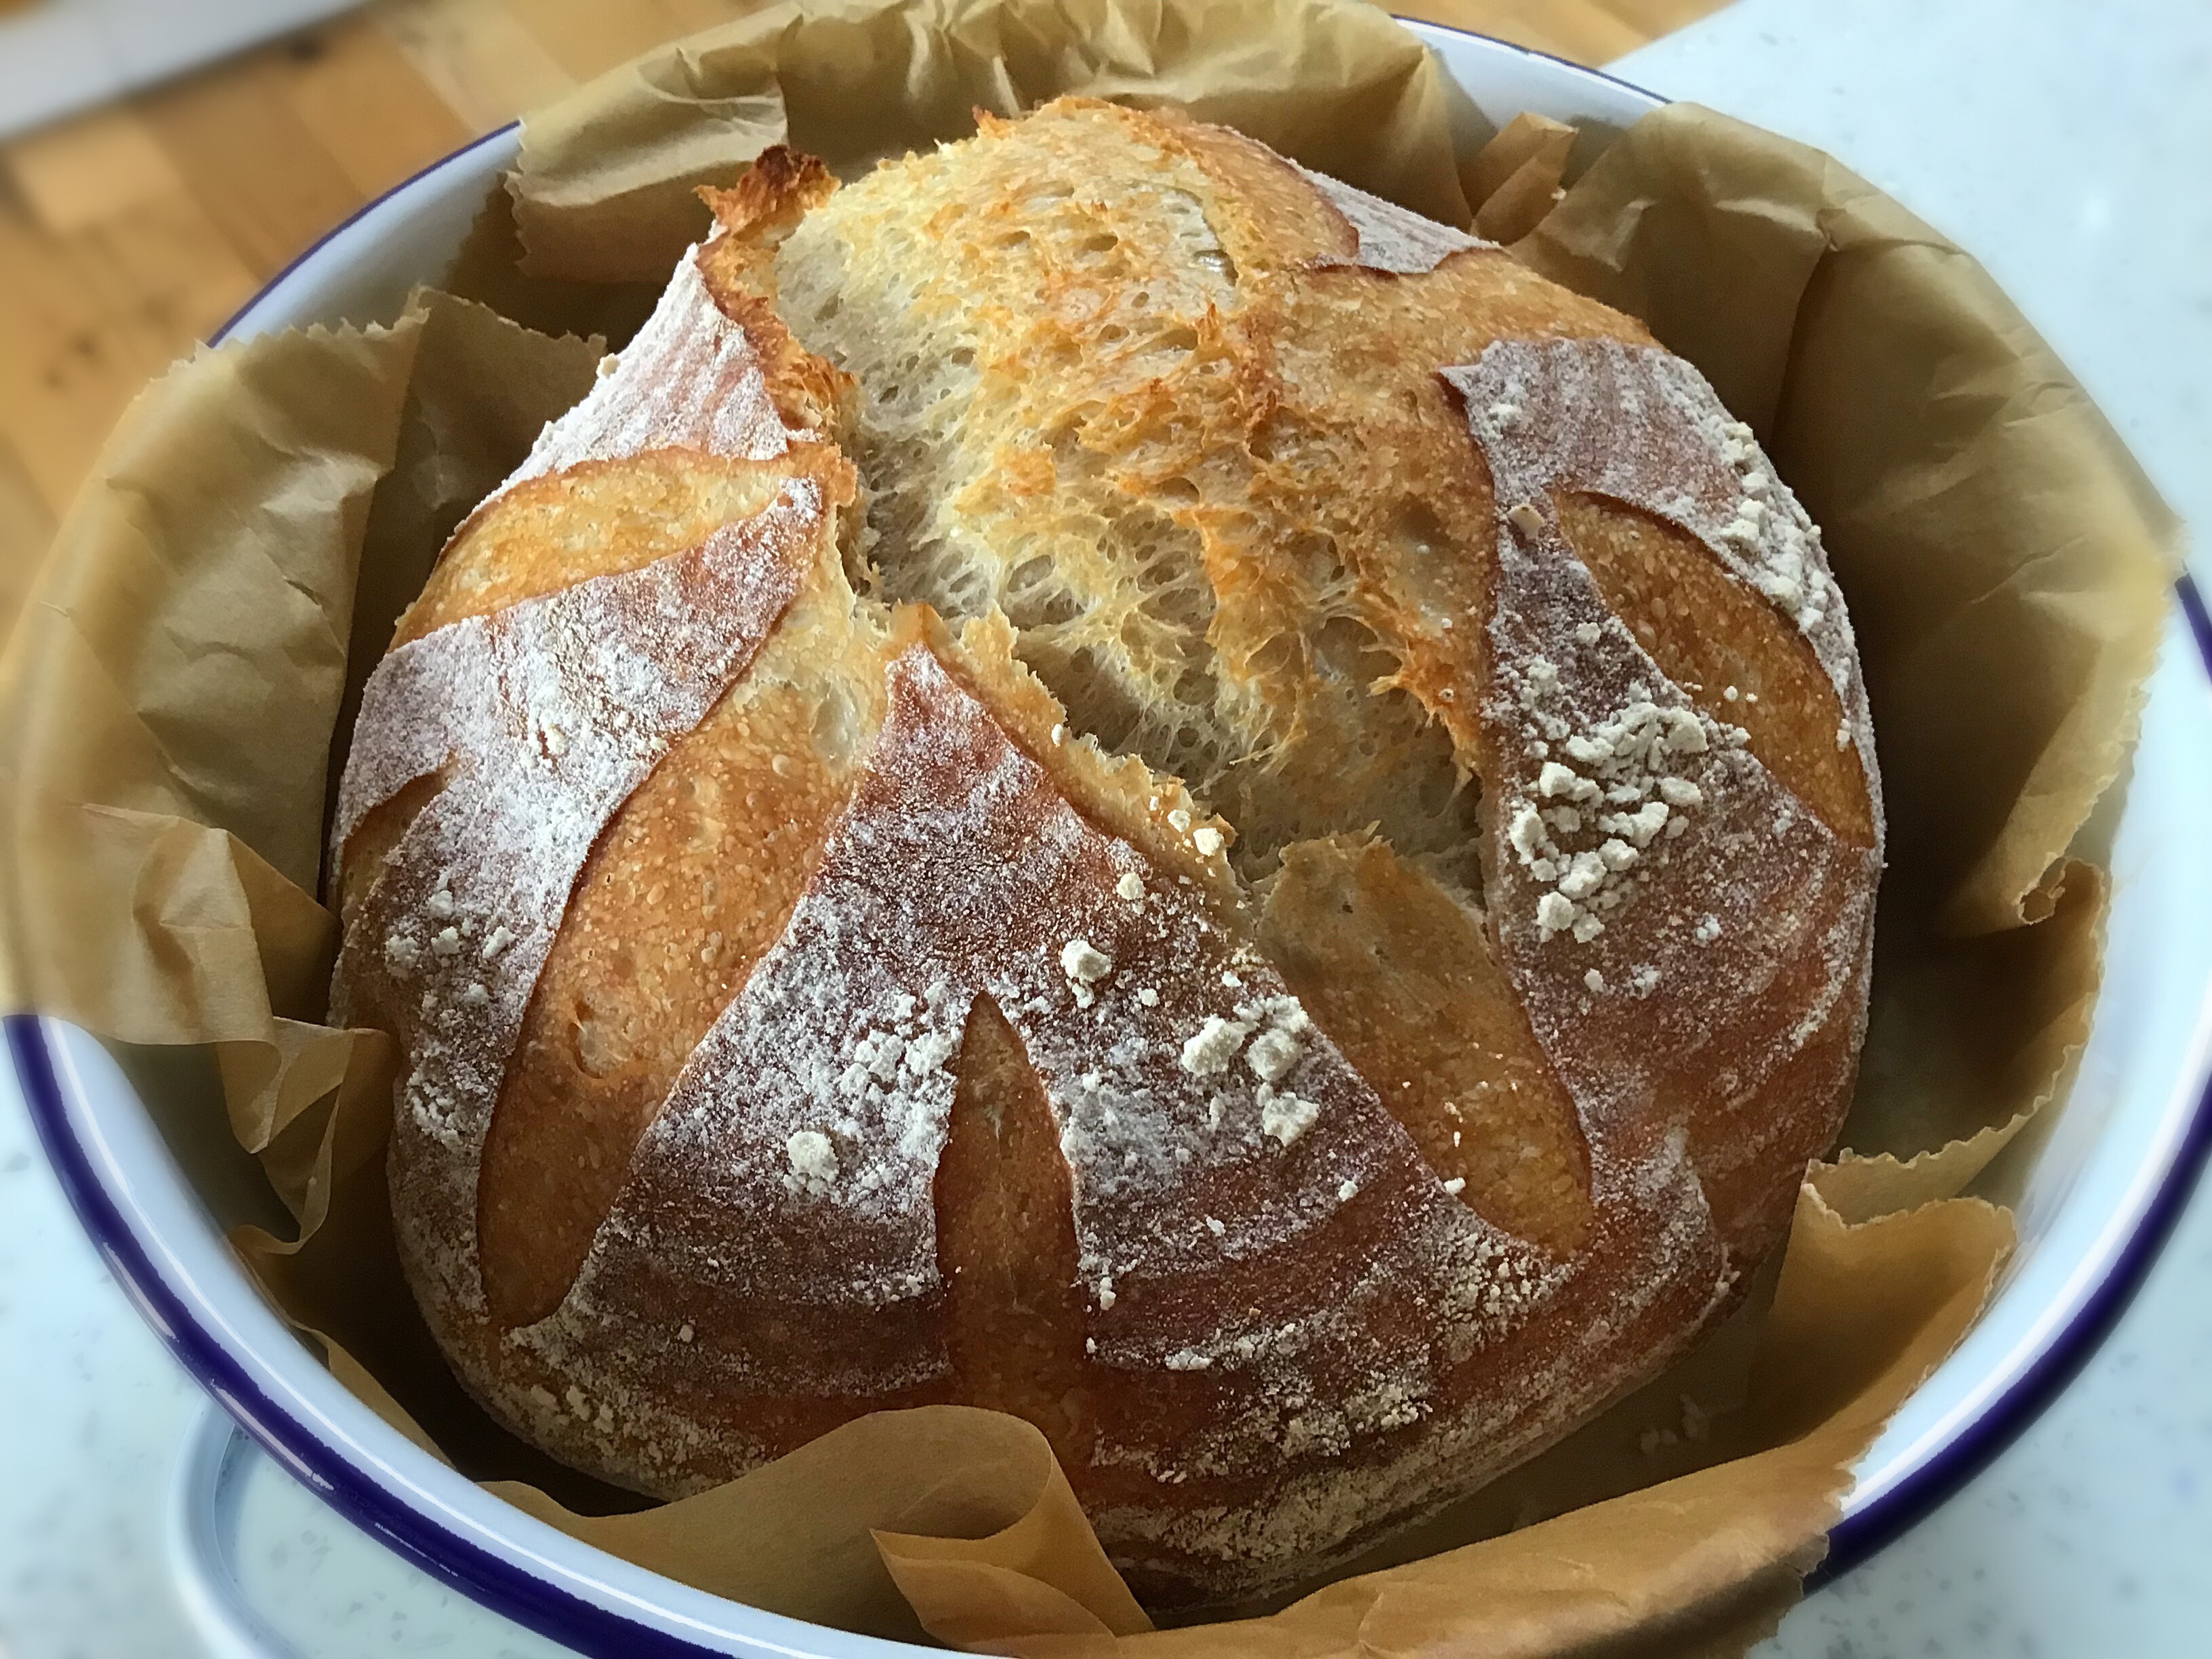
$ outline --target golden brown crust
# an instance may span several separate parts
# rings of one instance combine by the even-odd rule
[[[647,1492],[696,1491],[867,1410],[947,1399],[1014,1410],[1044,1429],[1118,1564],[1148,1599],[1189,1603],[1255,1593],[1305,1577],[1524,1457],[1680,1352],[1779,1237],[1800,1173],[1841,1116],[1863,1024],[1881,805],[1849,628],[1804,517],[1702,383],[1629,319],[1537,279],[1503,252],[1304,173],[1249,140],[1175,116],[1068,100],[840,191],[817,163],[778,150],[711,204],[720,224],[602,387],[461,530],[373,685],[338,819],[347,938],[339,1002],[400,1032],[411,1060],[397,1117],[392,1195],[410,1278],[462,1379],[505,1421],[571,1462]],[[641,649],[712,669],[636,680],[652,731],[615,730],[572,782],[539,704],[564,674],[611,676],[562,617],[635,617]],[[514,680],[448,743],[425,735],[424,653]],[[521,878],[453,852],[461,822],[527,848]],[[473,984],[496,1030],[438,1024]],[[675,605],[677,571],[716,598]]]
[[[1483,934],[1483,918],[1452,892],[1378,842],[1341,837],[1302,843],[1286,851],[1281,872],[1268,885],[1260,921],[1263,945],[1320,1024],[1365,1077],[1441,1178],[1465,1180],[1465,1201],[1504,1230],[1566,1257],[1583,1243],[1591,1223],[1588,1156],[1572,1103],[1537,1042]]]
[[[1019,1038],[988,994],[972,1003],[957,1062],[957,1085],[933,1185],[939,1269],[945,1291],[945,1350],[964,1402],[1018,1414],[1042,1428],[1064,1468],[1082,1469],[1092,1463],[1097,1430],[1085,1340],[1087,1323],[1069,1169],[1058,1147],[1058,1128],[1047,1097]]]
[[[873,675],[836,672],[824,629],[780,628],[742,682],[665,758],[606,825],[578,876],[562,926],[539,978],[485,1150],[478,1212],[485,1285],[495,1322],[525,1324],[550,1314],[569,1286],[624,1177],[632,1148],[659,1109],[684,1061],[783,927],[819,855],[822,838],[849,790],[854,757],[823,740],[821,730],[830,720],[872,726]]]
[[[587,577],[622,574],[696,547],[721,525],[746,521],[767,507],[794,471],[818,477],[835,495],[849,498],[853,487],[849,466],[835,451],[817,446],[769,463],[671,448],[617,459],[583,461],[553,476],[529,479],[514,486],[464,526],[444,553],[421,595],[403,616],[394,634],[394,648],[467,617],[483,617],[566,588]]]
[[[1746,729],[1750,751],[1830,826],[1856,847],[1874,846],[1873,807],[1856,750],[1837,745],[1832,732],[1847,717],[1840,700],[1809,644],[1785,617],[1764,607],[1745,607],[1736,599],[1734,580],[1693,538],[1678,527],[1616,502],[1571,495],[1559,504],[1564,531],[1613,612],[1628,619],[1636,641],[1710,718]],[[1717,615],[1729,618],[1726,629],[1711,625]]]

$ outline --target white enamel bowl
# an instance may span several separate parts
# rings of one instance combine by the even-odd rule
[[[2212,814],[2212,629],[2185,584],[2145,708],[2142,743],[2109,854],[2115,878],[2106,983],[2070,1101],[2026,1176],[2018,1210],[2021,1243],[1992,1304],[1966,1342],[1910,1400],[1860,1463],[1829,1571],[1863,1558],[1934,1505],[2010,1439],[2086,1358],[2148,1265],[2212,1138],[2212,861],[2195,855]],[[25,1018],[9,1022],[9,1045],[39,1132],[79,1213],[143,1313],[247,1437],[335,1508],[408,1559],[509,1618],[588,1654],[779,1654],[850,1659],[922,1651],[777,1617],[684,1587],[575,1541],[499,1501],[410,1444],[346,1392],[283,1327],[242,1275],[131,1085],[95,1042],[59,1022]],[[456,153],[367,208],[275,279],[227,331],[245,337],[315,321],[391,317],[416,280],[434,280],[518,143],[512,128]],[[1626,83],[1494,41],[1413,24],[1480,107],[1500,121],[1525,108],[1571,120],[1626,126],[1657,101]],[[212,1437],[193,1477],[211,1480],[237,1459]],[[232,1619],[232,1651],[266,1645]]]

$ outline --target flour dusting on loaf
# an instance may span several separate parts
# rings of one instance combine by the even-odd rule
[[[1482,1485],[1680,1355],[1780,1239],[1802,1170],[1840,1121],[1862,1034],[1882,827],[1863,678],[1817,530],[1707,384],[1628,319],[1532,276],[1502,251],[1175,115],[1066,100],[837,189],[818,164],[777,149],[711,204],[720,221],[602,381],[462,528],[369,687],[332,834],[347,930],[333,1005],[395,1033],[406,1055],[389,1171],[404,1265],[456,1373],[507,1425],[579,1468],[661,1496],[724,1481],[865,1412],[949,1400],[1018,1413],[1043,1431],[1116,1564],[1148,1601],[1194,1607],[1287,1589]]]
[[[742,328],[716,307],[700,273],[695,248],[678,262],[674,277],[647,322],[617,359],[604,364],[600,379],[583,401],[546,428],[523,464],[501,489],[591,460],[611,461],[659,449],[684,448],[763,460],[781,456],[793,436],[769,397],[760,356]]]
[[[368,813],[417,780],[446,774],[443,789],[411,821],[385,857],[374,890],[351,916],[332,995],[332,1018],[394,1030],[405,1054],[392,1153],[394,1177],[448,1229],[441,1248],[419,1226],[400,1229],[413,1273],[439,1282],[441,1304],[465,1314],[483,1310],[473,1221],[478,1158],[515,1038],[580,866],[610,815],[744,668],[769,630],[828,527],[819,486],[801,478],[757,519],[720,532],[697,550],[631,574],[591,579],[550,596],[444,629],[396,650],[370,678],[332,831],[341,848]]]
[[[1427,273],[1451,254],[1496,245],[1429,219],[1328,176],[1301,167],[1298,172],[1329,202],[1357,234],[1357,248],[1349,261],[1332,257],[1318,263],[1355,264],[1397,275],[1413,276]]]
[[[817,1387],[861,1396],[908,1385],[931,1350],[887,1354],[884,1372],[825,1376],[817,1344],[780,1333],[758,1308],[787,1301],[858,1319],[927,1301],[939,1287],[929,1192],[952,1101],[951,1060],[976,994],[990,996],[1023,1041],[1060,1123],[1098,1363],[1130,1370],[1238,1370],[1264,1395],[1310,1397],[1322,1382],[1306,1368],[1317,1350],[1399,1401],[1408,1422],[1425,1413],[1439,1360],[1423,1334],[1407,1341],[1372,1301],[1417,1281],[1448,1333],[1464,1317],[1502,1336],[1557,1271],[1446,1195],[1368,1088],[1271,970],[1200,898],[1078,815],[1045,774],[920,645],[892,661],[890,710],[868,774],[786,933],[699,1048],[636,1158],[632,1182],[586,1263],[570,1310],[520,1335],[564,1374],[592,1376],[586,1392],[633,1395],[672,1357],[746,1394]],[[1304,1245],[1328,1229],[1353,1229],[1366,1245],[1332,1263],[1342,1278],[1300,1269]],[[837,1175],[817,1185],[788,1180],[788,1147],[802,1134],[826,1141]],[[1061,969],[1066,939],[1103,939],[1110,963],[1081,988]],[[1238,1474],[1267,1474],[1278,1445],[1222,1438],[1212,1455]],[[711,1348],[670,1349],[675,1309],[692,1325],[733,1334]],[[1129,906],[1114,890],[1127,873],[1150,878],[1146,900]],[[1245,1306],[1241,1282],[1271,1278],[1268,1310]],[[1203,1065],[1191,1063],[1195,1031],[1228,1033]],[[1191,1204],[1200,1197],[1220,1230],[1193,1224]]]

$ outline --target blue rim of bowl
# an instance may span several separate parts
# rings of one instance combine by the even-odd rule
[[[70,1127],[47,1034],[38,1015],[6,1016],[5,1040],[35,1128],[71,1206],[116,1276],[132,1291],[171,1352],[267,1453],[311,1484],[338,1513],[420,1569],[526,1628],[593,1655],[694,1656],[719,1653],[565,1592],[397,1498],[270,1398],[222,1345],[198,1327],[155,1267],[98,1176]],[[2017,1439],[2080,1373],[2128,1309],[2185,1208],[2212,1154],[2212,1077],[2208,1077],[2172,1163],[2106,1276],[2040,1355],[1968,1425],[1897,1486],[1831,1529],[1826,1556],[1804,1582],[1808,1595],[1866,1562],[1938,1508]],[[334,239],[404,190],[520,126],[513,121],[432,162],[357,209],[287,263],[208,338],[220,344],[263,300]],[[1450,26],[1430,25],[1615,85],[1657,103],[1666,101],[1630,82],[1553,54]],[[2212,679],[2212,617],[2191,578],[2183,575],[2175,592],[2209,679]]]
[[[259,289],[207,337],[209,346],[220,345],[265,298],[286,283],[292,275],[330,243],[387,202],[458,161],[518,130],[521,123],[514,119],[445,155],[398,181],[330,227],[269,277]]]
[[[71,1130],[48,1036],[40,1016],[15,1014],[4,1018],[7,1045],[34,1126],[63,1190],[102,1256],[176,1358],[265,1452],[302,1480],[346,1519],[417,1567],[514,1622],[589,1654],[689,1659],[716,1653],[566,1592],[404,1502],[325,1441],[264,1389],[234,1353],[196,1322],[181,1295],[168,1283],[94,1170],[86,1150]]]
[[[2067,1388],[2092,1358],[2130,1305],[2191,1200],[2212,1157],[2212,1076],[2201,1084],[2196,1107],[2164,1176],[2106,1273],[2051,1343],[1990,1405],[1893,1490],[1831,1528],[1828,1554],[1804,1582],[1808,1595],[1869,1559],[1939,1507],[2010,1446]],[[2212,617],[2195,582],[2185,574],[2175,585],[2176,598],[2209,679],[2212,679]]]

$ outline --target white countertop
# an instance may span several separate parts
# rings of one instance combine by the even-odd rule
[[[2194,0],[1743,0],[1615,67],[1654,91],[1705,102],[1826,148],[1978,254],[2097,396],[2171,501],[2195,525],[2212,524],[2212,8]],[[1933,1518],[1794,1612],[1761,1659],[2203,1655],[2212,1646],[2212,1189],[2194,1201],[2139,1297],[2075,1383],[2025,1436]],[[173,1590],[165,1528],[168,1479],[199,1395],[142,1324],[67,1211],[8,1079],[0,1079],[0,1659],[200,1655]],[[243,1554],[250,1586],[276,1626],[313,1659],[431,1652],[536,1659],[556,1650],[434,1585],[362,1537],[264,1464],[246,1495]]]

